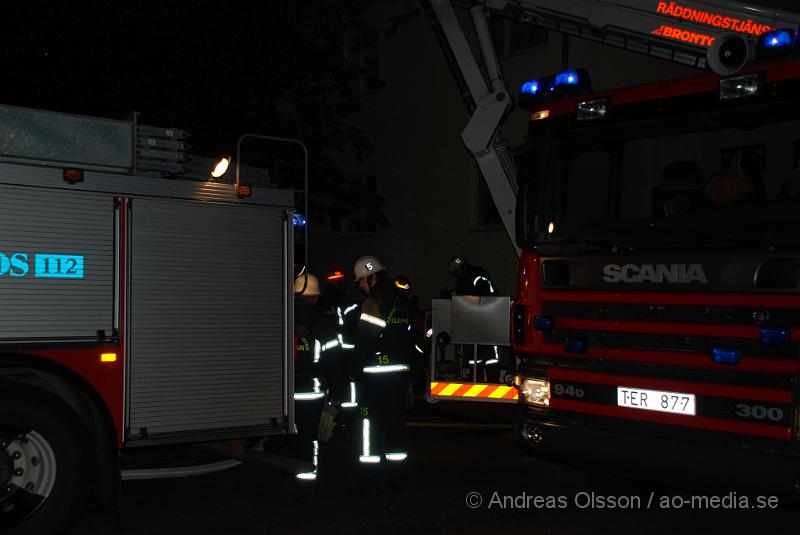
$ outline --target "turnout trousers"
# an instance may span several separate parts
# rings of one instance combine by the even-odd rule
[[[376,467],[384,463],[399,468],[407,458],[405,435],[405,420],[408,377],[408,369],[400,371],[394,371],[371,373],[365,373],[361,382],[360,402],[361,434],[359,461],[365,468]],[[371,368],[364,368],[366,372]]]

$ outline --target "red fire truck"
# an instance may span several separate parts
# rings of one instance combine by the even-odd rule
[[[290,433],[293,428],[292,367],[293,191],[268,188],[246,188],[228,181],[176,179],[171,173],[180,172],[185,144],[181,130],[152,128],[133,121],[115,121],[0,105],[0,530],[42,534],[65,532],[93,493],[108,506],[119,503],[120,451],[156,445],[204,443],[209,450],[225,452],[220,442],[247,438],[231,456],[265,465],[275,464],[275,459],[246,447],[262,437]]]
[[[512,312],[514,348],[525,356],[518,380],[521,402],[515,437],[537,455],[669,483],[745,485],[749,481],[787,494],[800,488],[799,325],[800,264],[796,231],[800,209],[800,118],[797,114],[800,60],[752,66],[729,78],[710,74],[606,92],[584,94],[534,106],[531,117],[531,151],[521,159],[518,238],[525,250],[520,263],[518,294]]]
[[[522,361],[516,381],[520,393],[515,439],[536,456],[662,482],[731,489],[757,485],[785,495],[800,492],[800,314],[800,243],[795,235],[800,209],[800,69],[797,14],[736,2],[486,0],[470,9],[487,77],[479,69],[448,1],[432,0],[440,41],[473,117],[461,136],[478,163],[509,232],[521,252],[517,296],[511,314],[511,343]],[[710,67],[715,73],[594,93],[586,71],[576,69],[525,81],[516,102],[530,113],[529,141],[513,153],[498,128],[511,106],[486,25],[487,9],[553,30],[696,67]]]

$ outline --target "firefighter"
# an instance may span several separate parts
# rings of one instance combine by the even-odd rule
[[[313,274],[298,276],[294,281],[296,354],[294,402],[297,431],[297,458],[313,463],[313,470],[296,474],[298,486],[296,498],[300,501],[307,501],[311,496],[313,482],[317,479],[319,462],[320,435],[324,439],[329,439],[332,432],[335,410],[326,401],[325,385],[326,381],[321,363],[326,356],[339,345],[335,324],[328,319],[318,305],[320,291],[318,279]]]
[[[496,290],[486,270],[478,266],[470,264],[462,257],[456,255],[450,259],[448,269],[457,279],[454,293],[460,295],[492,296],[496,294]],[[498,346],[477,346],[477,354],[472,354],[465,358],[467,365],[486,381],[493,382],[500,382],[498,364],[500,359]],[[472,377],[477,381],[478,377]]]
[[[333,404],[347,412],[355,412],[357,405],[356,383],[352,373],[353,333],[357,319],[358,304],[353,301],[347,294],[344,289],[346,277],[340,269],[334,269],[325,277],[325,287],[322,292],[319,303],[325,313],[336,325],[337,335],[340,345],[336,352],[335,358],[326,359],[325,366],[327,370],[331,388],[330,395]]]
[[[470,264],[462,257],[454,256],[449,260],[449,272],[457,278],[454,293],[460,295],[475,295],[482,296],[495,295],[496,291],[487,271],[478,266]]]
[[[394,278],[393,284],[398,296],[398,300],[408,309],[409,313],[408,343],[416,358],[411,360],[406,408],[410,410],[413,406],[415,383],[420,384],[424,383],[426,363],[423,357],[427,354],[424,348],[429,344],[425,334],[425,314],[418,309],[416,297],[412,295],[412,288],[410,280],[402,274]]]
[[[404,431],[407,390],[411,358],[409,344],[410,308],[401,288],[396,287],[393,280],[385,277],[385,268],[376,257],[368,256],[357,259],[354,267],[355,278],[362,290],[367,296],[361,306],[355,337],[356,352],[361,366],[360,386],[361,400],[361,446],[358,458],[370,487],[376,490],[381,465],[386,464],[385,472],[389,485],[396,488],[401,485],[404,472],[403,467],[408,455],[406,448]]]

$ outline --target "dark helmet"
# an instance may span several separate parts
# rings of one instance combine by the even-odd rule
[[[465,259],[459,256],[455,256],[450,259],[448,268],[449,272],[456,276],[460,276],[463,271],[464,267],[467,263]]]

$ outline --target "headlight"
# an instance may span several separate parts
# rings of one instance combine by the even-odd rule
[[[549,406],[550,392],[550,387],[549,380],[536,378],[527,378],[518,376],[520,395],[520,399],[529,404],[544,407]]]

